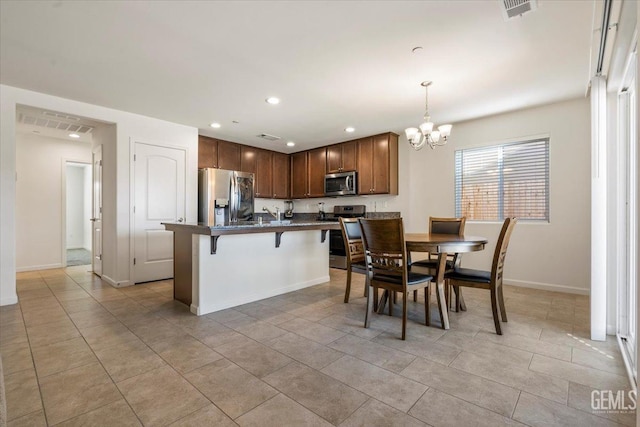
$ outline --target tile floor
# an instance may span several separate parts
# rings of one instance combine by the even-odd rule
[[[171,280],[118,289],[112,288],[86,272],[86,266],[18,274],[19,305],[0,307],[0,350],[4,367],[9,426],[135,426],[236,426],[372,426],[450,426],[481,425],[577,426],[634,425],[635,414],[591,414],[591,390],[629,390],[628,382],[614,338],[595,343],[588,339],[589,310],[588,297],[510,287],[506,287],[506,305],[510,320],[500,337],[494,333],[487,292],[464,289],[468,312],[451,314],[451,331],[423,326],[423,306],[411,302],[407,341],[400,341],[400,318],[375,314],[370,330],[362,327],[364,310],[363,277],[356,274],[350,304],[343,304],[344,271],[331,271],[331,282],[197,318],[183,305],[173,301]],[[431,310],[436,324],[437,309]]]

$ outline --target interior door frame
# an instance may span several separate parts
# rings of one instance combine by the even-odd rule
[[[101,278],[104,274],[104,266],[103,262],[104,246],[104,219],[103,215],[104,201],[104,154],[103,143],[93,147],[92,152],[92,194],[91,207],[92,213],[91,226],[92,248],[92,255],[91,272]],[[94,239],[96,232],[96,218],[99,218],[100,235],[99,248],[99,257],[100,263],[99,268],[99,272],[96,272],[96,255],[94,250],[96,246]],[[96,209],[96,173],[95,165],[97,156],[100,164],[99,175],[99,181],[100,185],[99,194],[99,208],[98,217],[96,217],[95,207]]]
[[[635,271],[637,273],[638,261],[633,259],[629,252],[635,240],[636,256],[638,251],[637,243],[638,233],[636,228],[634,236],[629,236],[635,225],[633,221],[638,212],[638,198],[632,192],[633,183],[631,174],[635,173],[636,181],[640,173],[640,166],[632,156],[638,154],[638,147],[634,143],[637,139],[640,126],[637,114],[637,82],[640,73],[637,67],[637,52],[634,41],[629,52],[621,89],[617,94],[618,111],[617,168],[616,217],[616,242],[617,250],[616,275],[616,336],[632,387],[636,389],[637,380],[638,346],[638,303],[637,274],[636,281],[635,294],[629,292],[633,265],[628,264],[636,262]],[[633,333],[633,342],[629,342],[630,328],[636,327]],[[638,40],[635,33],[633,40]],[[634,110],[637,115],[631,115]]]
[[[62,268],[67,268],[67,250],[66,245],[67,241],[66,237],[67,203],[67,164],[70,163],[85,164],[92,168],[92,163],[85,160],[81,160],[74,158],[62,158],[61,161],[61,182],[61,234],[61,264]],[[91,234],[90,238],[93,245],[93,237]]]
[[[129,280],[132,285],[135,285],[135,267],[134,263],[135,251],[135,238],[136,234],[135,223],[135,212],[132,210],[135,205],[136,186],[135,179],[135,162],[134,160],[136,144],[143,144],[161,148],[167,148],[185,151],[185,195],[184,193],[185,218],[186,220],[187,202],[187,187],[189,182],[188,178],[189,154],[189,147],[172,144],[161,140],[149,141],[144,138],[129,137],[129,184],[129,231]]]

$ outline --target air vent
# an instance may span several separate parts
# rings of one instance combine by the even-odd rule
[[[506,21],[515,17],[523,15],[523,14],[537,9],[537,0],[498,0],[501,8],[504,20]]]
[[[93,131],[93,126],[84,125],[81,123],[67,123],[59,119],[63,118],[66,120],[78,121],[80,119],[60,114],[56,114],[47,112],[43,112],[42,115],[48,118],[36,117],[22,113],[18,114],[17,121],[25,124],[35,126],[74,132],[76,133],[87,134]],[[52,119],[48,117],[55,117],[59,120]]]
[[[48,116],[53,118],[60,119],[76,121],[79,121],[80,119],[76,117],[68,115],[57,113],[46,111],[42,112],[43,116]]]
[[[276,141],[281,139],[281,137],[276,136],[268,134],[263,133],[259,135],[256,136],[270,141]]]

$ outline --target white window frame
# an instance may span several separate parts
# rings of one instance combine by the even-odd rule
[[[474,151],[487,150],[542,141],[546,142],[545,209],[545,218],[521,218],[525,221],[537,224],[548,224],[550,221],[550,137],[546,135],[544,136],[527,137],[506,142],[495,143],[472,147],[461,148],[456,150],[454,156],[454,197],[455,215],[458,217],[462,216],[462,205],[461,207],[462,190],[458,165],[459,153]],[[505,219],[504,206],[504,190],[502,187],[502,179],[497,180],[501,188],[499,188],[498,217],[489,219],[479,219],[468,217],[468,221],[484,223],[500,222]],[[500,161],[498,175],[502,176],[504,166]]]

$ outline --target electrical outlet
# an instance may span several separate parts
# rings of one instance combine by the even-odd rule
[[[383,203],[383,208],[388,208],[388,203],[389,202],[385,201]]]

